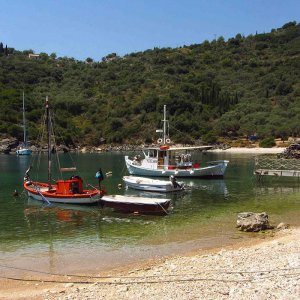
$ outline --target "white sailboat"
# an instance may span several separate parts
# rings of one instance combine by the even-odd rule
[[[31,155],[33,150],[29,149],[27,142],[26,127],[25,107],[25,102],[24,91],[23,94],[23,105],[22,109],[23,113],[23,142],[22,144],[18,146],[16,153],[18,155]]]
[[[162,133],[162,137],[157,140],[159,147],[152,147],[142,150],[145,158],[141,158],[139,155],[132,158],[125,156],[125,161],[128,171],[131,175],[146,176],[168,177],[172,176],[181,177],[205,177],[209,178],[216,177],[223,177],[229,161],[225,160],[211,161],[202,166],[198,163],[192,161],[191,151],[204,151],[212,148],[212,146],[179,147],[174,147],[170,145],[171,141],[167,135],[166,129],[168,121],[166,119],[166,104],[164,106],[163,130],[156,130]]]

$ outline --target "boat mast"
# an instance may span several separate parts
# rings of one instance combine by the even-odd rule
[[[166,115],[166,105],[164,105],[164,119],[162,120],[163,122],[163,144],[166,144],[166,122],[167,124]]]
[[[48,137],[48,188],[50,191],[51,187],[51,129],[50,118],[49,105],[48,100],[48,96],[46,96],[46,121]]]
[[[25,147],[27,141],[25,140],[27,140],[26,135],[26,126],[25,111],[25,103],[24,94],[24,90],[23,93],[23,142]]]

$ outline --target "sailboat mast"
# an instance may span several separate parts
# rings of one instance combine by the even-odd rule
[[[166,105],[164,105],[164,112],[163,127],[163,144],[166,144],[166,122],[167,124],[166,115]]]
[[[48,96],[46,96],[46,122],[47,126],[48,140],[48,185],[49,191],[51,188],[51,124],[49,108]]]
[[[25,111],[25,103],[24,90],[23,92],[23,138],[24,146],[25,146],[27,142],[26,133],[26,126]]]

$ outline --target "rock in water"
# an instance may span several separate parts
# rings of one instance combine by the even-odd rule
[[[239,213],[237,217],[237,229],[238,227],[241,231],[250,232],[257,232],[263,230],[269,229],[273,229],[274,227],[269,224],[268,215],[266,212],[259,213],[247,212],[242,212],[244,213]]]

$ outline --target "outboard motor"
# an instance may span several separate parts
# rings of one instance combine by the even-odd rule
[[[181,186],[179,185],[175,176],[171,175],[170,178],[170,180],[174,188],[176,188],[180,187],[181,189]]]

